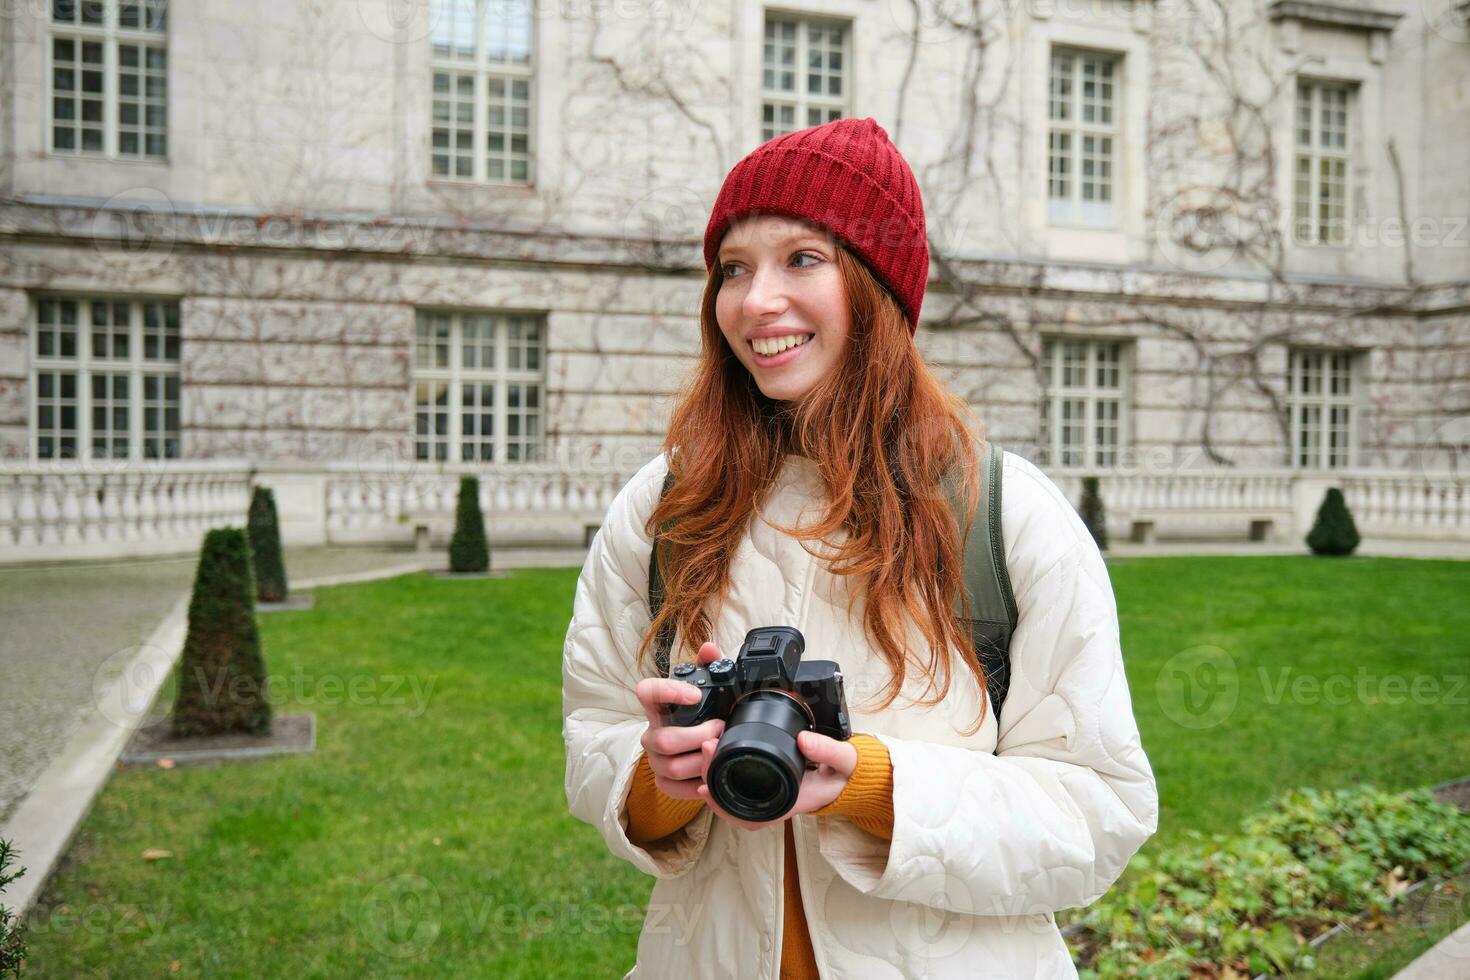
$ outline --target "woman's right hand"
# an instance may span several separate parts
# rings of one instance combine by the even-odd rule
[[[638,683],[635,693],[649,720],[649,725],[640,740],[659,790],[670,798],[701,800],[697,789],[702,785],[705,764],[701,748],[706,739],[719,739],[724,729],[723,719],[712,719],[693,727],[669,725],[664,716],[665,704],[691,704],[700,701],[700,691],[695,685],[671,678],[645,678]],[[723,657],[715,642],[707,642],[701,646],[697,656],[698,665],[703,666]]]

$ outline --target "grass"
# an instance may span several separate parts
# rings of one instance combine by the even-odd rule
[[[1386,921],[1359,925],[1325,943],[1315,957],[1316,962],[1311,970],[1291,973],[1286,980],[1388,980],[1470,918],[1470,875],[1462,874],[1438,887],[1427,885],[1405,898]]]
[[[318,715],[318,752],[230,766],[118,771],[102,791],[69,856],[31,919],[31,974],[48,977],[178,975],[620,977],[633,960],[650,881],[608,854],[598,833],[566,814],[560,729],[560,656],[577,570],[526,569],[506,579],[438,580],[424,575],[318,590],[315,610],[261,617],[264,644],[281,711],[312,710]],[[1367,783],[1404,788],[1463,776],[1470,743],[1464,690],[1450,690],[1465,666],[1470,564],[1384,559],[1213,558],[1128,560],[1111,564],[1136,715],[1161,788],[1161,830],[1146,848],[1164,847],[1189,828],[1228,831],[1247,812],[1289,786]],[[1290,682],[1294,676],[1356,678],[1361,667],[1369,681],[1342,702]],[[1396,703],[1389,676],[1436,678],[1438,696]],[[143,860],[149,847],[172,851],[168,859]]]

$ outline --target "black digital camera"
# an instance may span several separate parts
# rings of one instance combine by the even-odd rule
[[[667,723],[688,728],[718,717],[726,722],[705,777],[713,800],[734,817],[755,823],[779,819],[795,805],[805,770],[813,767],[797,747],[797,735],[808,729],[841,741],[850,738],[851,733],[840,666],[829,660],[801,661],[805,640],[796,628],[776,626],[749,630],[735,661],[724,657],[700,668],[688,662],[677,665],[670,676],[698,687],[702,699],[694,704],[664,706]]]

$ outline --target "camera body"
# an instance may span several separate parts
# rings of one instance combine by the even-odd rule
[[[727,723],[707,772],[707,783],[717,804],[738,818],[761,823],[779,818],[794,806],[804,770],[814,768],[796,746],[796,735],[807,729],[841,741],[852,736],[840,665],[830,660],[801,661],[806,641],[799,631],[789,626],[758,627],[748,632],[736,659],[723,658],[701,667],[686,662],[674,667],[671,677],[694,685],[702,695],[697,703],[665,706],[667,724],[688,728],[718,717]]]

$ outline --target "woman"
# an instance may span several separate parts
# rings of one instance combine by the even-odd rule
[[[1003,718],[988,709],[983,675],[954,609],[962,596],[963,541],[940,484],[957,472],[973,505],[979,492],[978,451],[963,403],[932,376],[914,345],[929,261],[921,196],[910,169],[873,119],[843,119],[769,140],[733,167],[718,197],[703,241],[708,279],[701,310],[702,348],[695,375],[676,404],[664,449],[616,495],[579,578],[563,661],[566,790],[573,815],[598,827],[612,852],[656,879],[631,978],[1075,977],[1076,973],[1053,912],[1099,898],[1157,826],[1157,789],[1133,719],[1110,583],[1098,550],[1072,506],[1038,469],[1011,453],[1003,454],[1003,543],[1018,610]],[[793,811],[768,825],[738,822],[711,800],[703,780],[722,722],[681,729],[662,722],[667,704],[697,700],[693,685],[655,673],[653,639],[666,624],[676,629],[671,662],[734,657],[750,628],[793,625],[806,637],[806,658],[835,660],[844,672],[853,738],[844,742],[806,731],[798,744],[811,763]],[[652,622],[647,598],[654,527],[670,545],[659,557],[667,598]]]

